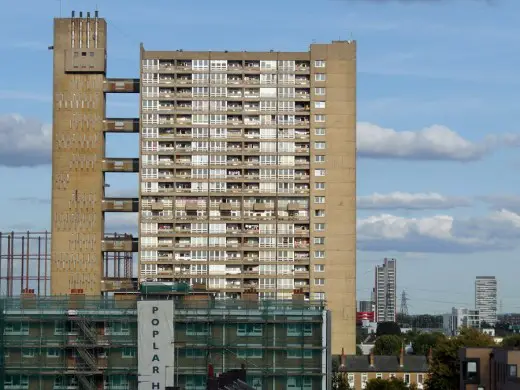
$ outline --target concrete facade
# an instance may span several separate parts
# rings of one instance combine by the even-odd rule
[[[105,117],[105,97],[103,91],[106,69],[106,21],[95,18],[61,18],[54,21],[53,143],[52,158],[52,196],[51,293],[55,295],[68,294],[73,289],[81,289],[90,295],[100,294],[103,271],[101,246],[103,238],[104,223],[101,202],[104,192],[104,182],[102,164],[105,146],[103,128],[103,121]]]

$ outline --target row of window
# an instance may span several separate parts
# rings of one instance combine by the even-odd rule
[[[228,105],[226,101],[210,101],[197,100],[190,102],[187,101],[182,103],[190,105],[181,108],[191,109],[193,111],[217,111],[228,111]],[[288,111],[292,112],[296,110],[296,102],[292,101],[284,101],[280,102],[272,101],[260,101],[258,107],[250,107],[251,109],[255,108],[261,111]],[[174,108],[173,104],[166,105],[164,102],[160,103],[159,100],[142,100],[142,106],[143,110],[157,110],[160,108]],[[326,108],[326,101],[314,101],[314,108],[318,109],[322,109]],[[247,106],[244,110],[247,111]]]
[[[21,348],[21,356],[24,358],[31,358],[38,357],[42,355],[40,349],[32,348]],[[125,347],[121,349],[121,358],[136,358],[136,348]],[[63,356],[63,351],[59,349],[55,348],[46,348],[46,356],[49,358],[59,358]],[[4,355],[6,359],[10,357],[10,351],[6,350]],[[72,351],[73,357],[75,356],[74,351]]]
[[[217,70],[222,69],[227,69],[242,64],[242,60],[231,60],[213,59],[191,60],[177,60],[177,66],[190,66],[196,68],[209,68]],[[311,63],[306,61],[284,60],[245,60],[246,67],[257,65],[263,69],[271,69],[282,68],[295,69],[297,64],[301,67],[307,67]],[[171,66],[174,63],[167,60],[149,59],[144,59],[142,63],[143,68],[154,68],[167,63]],[[315,68],[322,68],[326,67],[326,61],[322,59],[318,59],[313,62]]]
[[[354,388],[356,374],[352,373],[348,373],[347,379],[351,388]],[[421,384],[424,382],[424,374],[420,373],[416,375],[416,383]],[[407,384],[411,383],[411,374],[405,373],[403,376],[403,381]],[[368,382],[368,373],[361,373],[361,383],[363,384]],[[383,379],[383,373],[376,373],[375,377],[378,379]],[[388,378],[396,378],[396,374],[393,373],[388,374]]]
[[[29,322],[7,322],[4,328],[4,335],[29,335]],[[129,335],[130,331],[129,324],[125,322],[113,322],[106,325],[104,331],[104,335]],[[63,335],[71,333],[76,333],[78,330],[77,324],[70,322],[54,321],[54,335]]]

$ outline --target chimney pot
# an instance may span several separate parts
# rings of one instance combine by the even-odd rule
[[[374,353],[372,349],[369,356],[370,367],[374,367],[375,365],[374,357]]]
[[[73,19],[75,16],[75,11],[73,10],[71,14]]]

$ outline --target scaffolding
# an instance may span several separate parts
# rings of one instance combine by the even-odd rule
[[[138,336],[137,299],[174,299],[174,350],[175,356],[174,383],[182,388],[196,390],[206,389],[208,365],[213,366],[216,374],[246,366],[248,383],[256,389],[269,390],[290,388],[307,390],[324,388],[330,373],[330,354],[329,313],[325,310],[323,302],[235,300],[214,300],[209,295],[189,293],[175,295],[149,296],[130,294],[119,297],[92,299],[76,293],[68,297],[48,297],[26,296],[0,299],[0,326],[1,348],[0,355],[6,359],[0,366],[0,383],[18,385],[17,389],[55,389],[60,388],[94,390],[104,389],[133,390],[137,388],[137,356]]]
[[[47,231],[41,232],[16,232],[0,232],[0,296],[19,296],[23,291],[32,290],[37,296],[46,296],[50,294],[51,265],[51,233]],[[108,281],[113,280],[131,280],[134,272],[134,266],[137,262],[132,252],[108,251],[103,253],[103,261],[104,279]],[[106,238],[115,239],[129,237],[124,234],[107,234]]]
[[[23,290],[32,289],[39,295],[47,295],[50,290],[50,232],[16,232],[0,232],[0,294],[8,296],[19,295]]]

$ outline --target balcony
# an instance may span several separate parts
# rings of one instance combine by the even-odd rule
[[[106,198],[102,200],[102,210],[105,212],[137,212],[139,209],[139,205],[138,198]]]
[[[139,172],[139,158],[104,158],[102,161],[103,172]]]
[[[133,133],[139,133],[139,119],[135,118],[106,118],[103,122],[105,132],[112,132]]]
[[[104,80],[103,85],[103,91],[106,93],[139,93],[140,87],[140,79],[123,79],[112,78]]]
[[[102,240],[101,249],[104,252],[137,252],[138,248],[138,242],[137,238],[133,238],[130,234],[125,237],[116,238],[112,237],[106,237]]]

